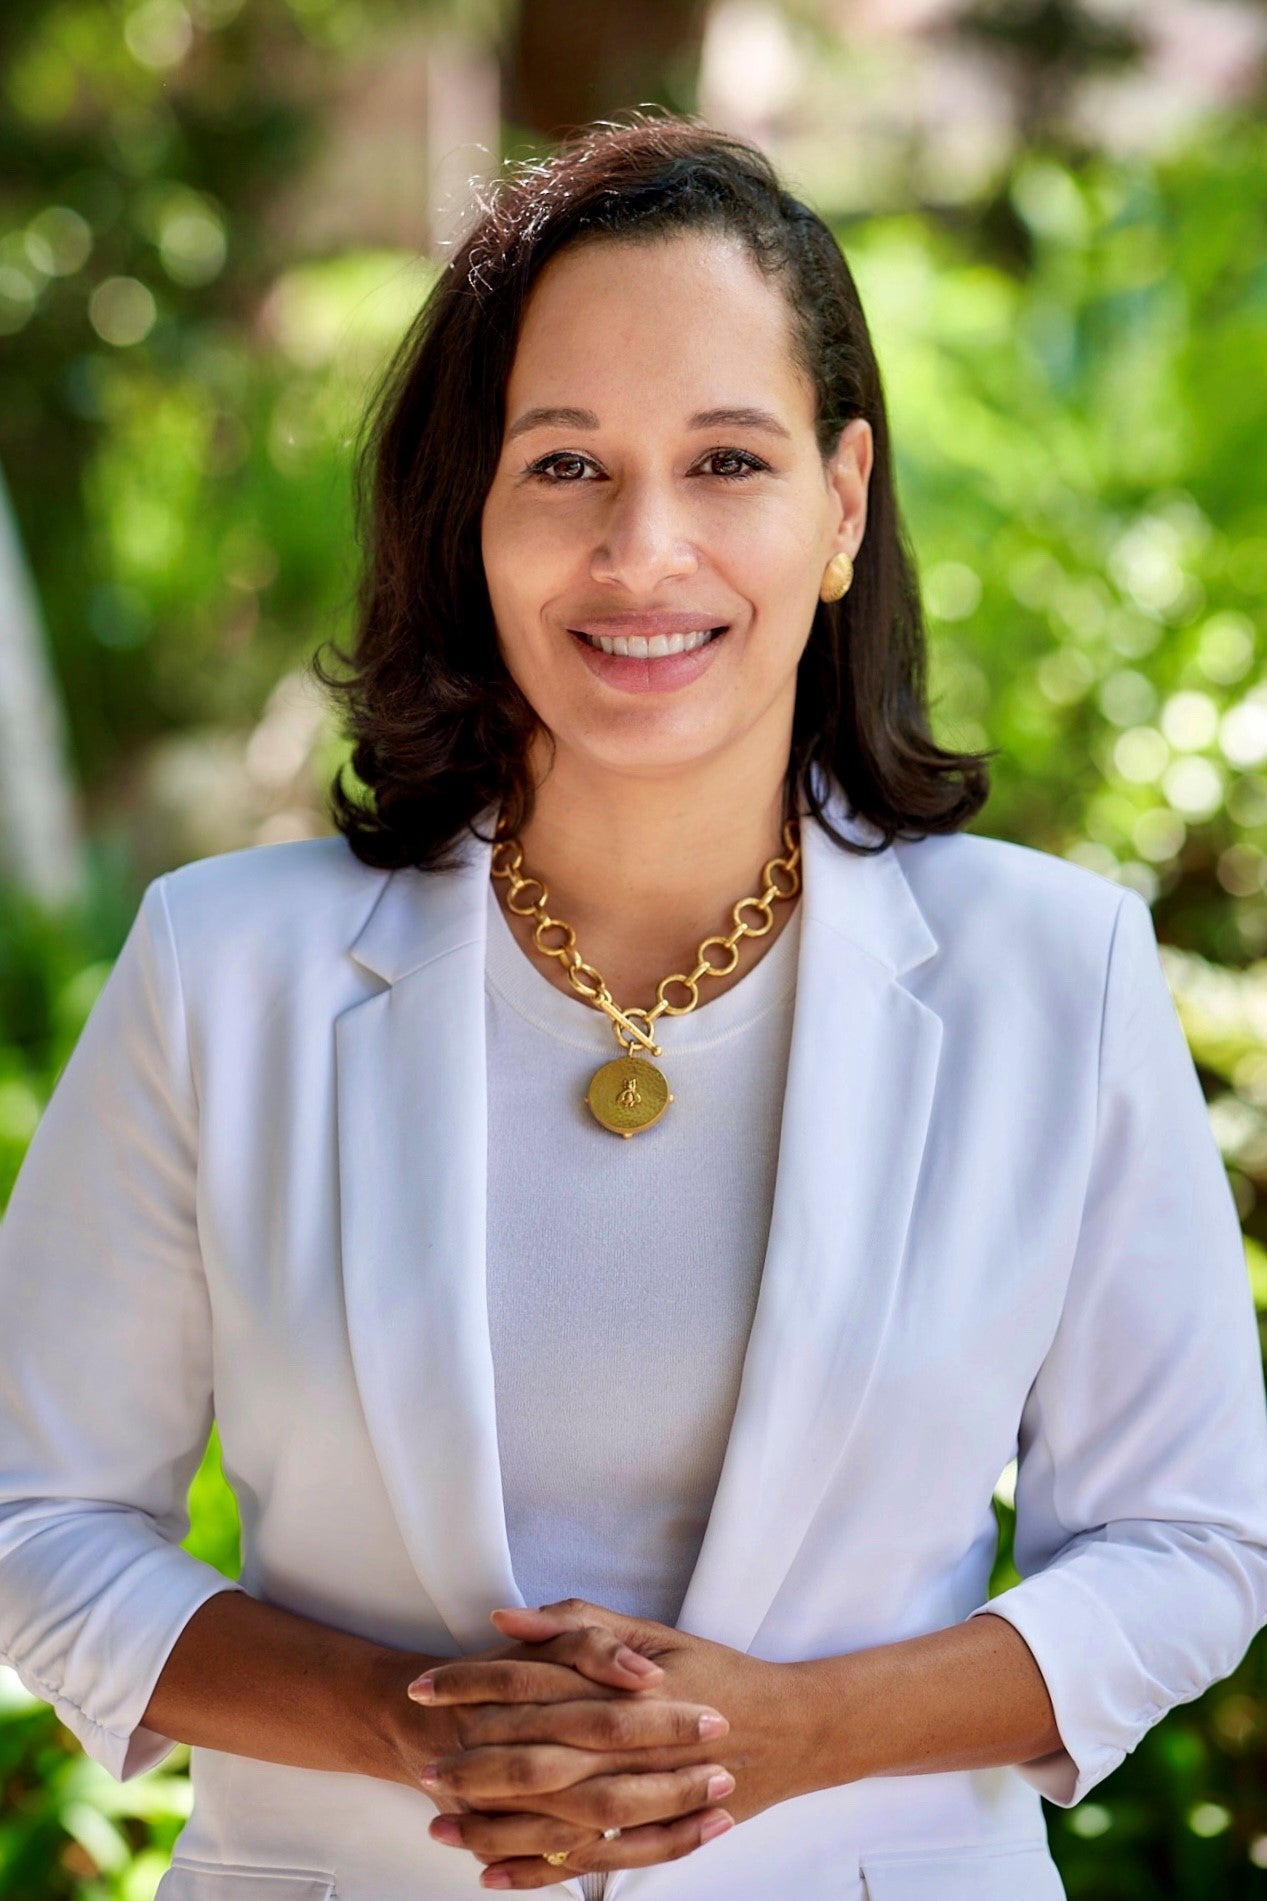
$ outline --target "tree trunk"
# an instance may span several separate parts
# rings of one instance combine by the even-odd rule
[[[38,603],[21,547],[3,476],[0,471],[0,877],[52,909],[73,900],[82,892],[84,868],[76,795],[69,762],[67,736],[59,691],[49,662]]]
[[[510,124],[555,139],[570,128],[635,107],[654,103],[676,110],[692,110],[707,8],[702,0],[642,0],[637,7],[621,7],[584,0],[521,0],[517,20],[504,55],[504,107]]]

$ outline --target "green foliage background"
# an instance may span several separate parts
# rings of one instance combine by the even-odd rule
[[[944,740],[1000,747],[993,798],[974,828],[1074,857],[1148,896],[1242,1217],[1259,1314],[1267,1314],[1267,816],[1267,377],[1267,148],[1260,123],[1229,115],[1177,156],[1155,163],[1035,150],[1022,155],[996,199],[969,215],[910,210],[841,226],[884,369],[905,512],[929,607],[935,723]],[[127,765],[163,734],[249,729],[276,678],[346,624],[353,559],[347,453],[373,370],[427,288],[427,268],[410,254],[346,253],[296,266],[270,257],[251,208],[261,177],[303,146],[305,126],[257,77],[296,48],[337,46],[339,9],[275,5],[194,10],[228,80],[184,101],[167,98],[161,72],[120,53],[120,11],[65,3],[0,30],[10,41],[0,172],[16,181],[0,209],[0,450],[41,594],[82,780],[94,797],[88,901],[54,918],[9,893],[0,912],[0,1200],[130,921],[149,865],[127,804]],[[1056,1856],[1075,1901],[1259,1893],[1267,1860],[1267,1648],[1260,1637],[1232,1678],[1174,1710],[1077,1810],[1046,1810]],[[0,1670],[0,1896],[149,1901],[189,1802],[185,1751],[122,1787],[88,1761],[51,1712]],[[154,285],[157,320],[133,348],[103,346],[85,320],[85,283],[112,271]],[[238,1525],[213,1439],[191,1496],[190,1548],[235,1576]],[[1012,1582],[1010,1495],[1001,1484],[995,1591]],[[343,747],[331,731],[314,761],[314,804]],[[252,321],[258,290],[268,283],[271,323]],[[67,97],[85,86],[92,110],[68,115]]]

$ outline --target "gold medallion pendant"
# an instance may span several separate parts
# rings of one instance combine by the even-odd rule
[[[628,1137],[656,1122],[674,1099],[663,1073],[645,1057],[626,1055],[607,1062],[594,1073],[584,1099],[596,1119],[610,1131]]]
[[[662,1053],[652,1034],[660,1015],[684,1016],[699,1005],[701,980],[726,977],[736,970],[743,938],[764,936],[773,926],[772,904],[793,899],[800,889],[800,819],[790,818],[783,825],[784,856],[774,856],[764,865],[764,888],[759,896],[744,898],[732,907],[732,931],[707,937],[699,944],[695,966],[689,973],[674,973],[659,982],[656,1003],[648,1009],[618,1006],[600,973],[579,955],[572,926],[548,913],[548,890],[539,878],[522,875],[522,845],[498,826],[491,859],[491,876],[510,881],[506,907],[517,916],[535,920],[531,941],[540,953],[563,960],[573,991],[606,1014],[623,1053],[595,1071],[583,1100],[599,1124],[626,1139],[656,1123],[675,1099],[662,1072],[648,1058]],[[671,1003],[668,990],[678,984],[688,1000]],[[562,943],[545,942],[550,931],[562,932]],[[533,886],[541,895],[533,900],[524,896]],[[714,961],[714,949],[728,961]],[[759,922],[749,922],[748,913],[754,913]]]

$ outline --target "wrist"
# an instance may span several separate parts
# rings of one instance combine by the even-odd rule
[[[868,1772],[865,1766],[863,1726],[857,1721],[852,1696],[852,1658],[848,1653],[826,1658],[792,1662],[780,1667],[786,1674],[782,1693],[792,1709],[789,1748],[789,1773],[794,1785],[788,1793],[804,1794],[861,1780]]]
[[[419,1770],[432,1759],[451,1752],[454,1746],[450,1739],[451,1713],[445,1706],[426,1706],[409,1698],[406,1687],[429,1667],[446,1659],[382,1646],[368,1662],[356,1708],[355,1772],[380,1779],[404,1783],[417,1788]]]

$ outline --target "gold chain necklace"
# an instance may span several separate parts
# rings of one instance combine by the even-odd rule
[[[626,1138],[655,1123],[674,1099],[663,1074],[649,1058],[662,1055],[650,1033],[655,1020],[663,1014],[686,1015],[699,1003],[699,981],[706,976],[724,977],[736,969],[741,938],[765,936],[773,924],[772,902],[794,898],[801,888],[799,820],[786,821],[782,833],[786,856],[769,858],[763,869],[765,887],[760,896],[741,899],[732,909],[734,928],[728,936],[712,935],[701,941],[692,973],[667,975],[657,987],[657,1003],[649,1010],[617,1007],[600,973],[579,956],[572,927],[547,913],[548,891],[540,879],[520,875],[523,855],[519,840],[508,836],[493,845],[491,875],[511,881],[506,906],[517,915],[537,918],[532,941],[541,953],[563,959],[571,986],[581,997],[606,1012],[623,1054],[597,1069],[583,1099],[602,1126]],[[688,991],[690,1001],[675,1006],[664,993],[674,983]],[[711,946],[719,946],[730,955],[727,964],[712,964],[705,955]],[[565,934],[562,944],[543,943],[543,934],[553,928]],[[534,885],[541,895],[534,903],[519,902],[522,893]],[[764,920],[756,927],[745,922],[744,912],[755,911]],[[787,874],[789,888],[780,890],[776,874]]]

